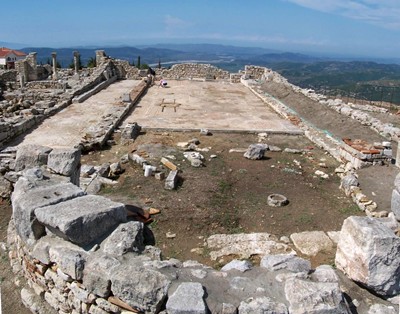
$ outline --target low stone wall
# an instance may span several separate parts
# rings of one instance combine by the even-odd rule
[[[163,78],[176,79],[192,79],[215,80],[215,79],[222,80],[229,80],[230,77],[230,73],[209,64],[186,63],[182,64],[176,64],[171,67],[171,69],[162,69],[160,74]]]
[[[151,82],[143,80],[139,85],[132,89],[129,95],[129,100],[124,102],[119,102],[114,104],[110,104],[110,109],[104,115],[101,121],[96,125],[90,128],[86,134],[82,137],[81,143],[82,149],[86,151],[96,148],[102,147],[110,137],[114,131],[116,127],[120,124],[122,120],[133,107],[137,102],[148,87]]]
[[[74,97],[81,100],[87,98],[116,81],[119,71],[111,61],[109,61],[92,71],[92,75],[83,77],[81,83],[72,88],[64,90],[65,86],[61,83],[52,81],[34,81],[27,83],[26,89],[3,93],[5,100],[0,102],[0,108],[2,115],[2,121],[0,121],[0,145],[3,145],[19,135],[23,134],[47,118],[58,112],[71,104]],[[46,89],[51,88],[50,92]]]
[[[332,313],[351,313],[341,289],[341,281],[332,267],[324,265],[312,270],[310,262],[296,256],[286,244],[280,242],[273,236],[265,234],[237,235],[215,235],[206,240],[210,247],[212,242],[223,250],[222,238],[229,239],[238,250],[242,238],[247,243],[253,241],[251,247],[263,254],[259,267],[254,267],[250,262],[234,260],[218,271],[194,261],[181,262],[175,259],[162,260],[160,249],[150,245],[142,223],[127,219],[124,205],[99,196],[86,195],[82,190],[70,182],[68,178],[80,167],[80,153],[74,150],[27,149],[18,153],[16,163],[23,171],[16,184],[12,195],[13,217],[8,229],[9,256],[13,270],[26,278],[29,285],[21,291],[22,302],[36,314],[52,313],[43,306],[43,300],[54,309],[54,313],[115,313],[132,312],[174,314],[195,313],[236,313],[240,314],[257,313],[261,310],[273,313],[314,313],[322,311]],[[380,256],[386,262],[372,265],[367,262],[381,239],[392,239],[393,243],[386,242],[384,254],[400,247],[400,241],[386,225],[366,217],[351,217],[346,222],[340,237],[337,262],[352,278],[356,272],[358,260],[368,276],[355,278],[385,296],[393,296],[399,293],[396,283],[400,276],[396,269],[400,255]],[[396,307],[378,304],[384,313],[396,313]],[[364,232],[368,241],[364,243],[357,240],[356,232]],[[366,312],[376,305],[367,304],[360,308]],[[358,245],[354,249],[345,249],[353,241]],[[53,174],[46,173],[44,169],[50,170]],[[386,275],[379,278],[379,272]]]
[[[13,82],[17,81],[17,71],[15,70],[7,70],[3,71],[0,71],[0,81],[5,82],[3,83],[9,82]]]

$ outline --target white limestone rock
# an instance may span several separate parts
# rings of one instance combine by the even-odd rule
[[[303,259],[292,254],[278,254],[274,255],[267,255],[262,258],[260,262],[260,267],[265,268],[270,271],[275,271],[283,269],[288,270],[292,272],[304,272],[308,273],[311,269],[311,263],[307,260]]]
[[[221,268],[222,269],[220,270],[225,272],[231,270],[237,270],[241,272],[244,272],[251,269],[252,268],[252,264],[248,261],[246,260],[240,261],[242,260],[235,260],[237,259],[233,260]]]
[[[285,295],[290,304],[289,311],[292,314],[301,314],[305,313],[322,314],[328,313],[333,314],[341,314],[350,313],[350,312],[345,302],[338,283],[327,283],[315,282],[293,278],[289,278],[285,284]]]
[[[267,233],[253,233],[251,234],[218,234],[210,236],[207,240],[207,247],[211,250],[210,255],[211,259],[215,260],[223,256],[235,255],[241,258],[246,259],[253,255],[278,254],[291,253],[295,253],[287,244],[279,243],[276,237]]]
[[[282,314],[289,314],[288,310],[285,304],[275,302],[271,299],[267,297],[253,298],[246,301],[241,302],[239,308],[239,314],[263,314],[267,313]]]
[[[263,158],[265,154],[265,151],[268,150],[268,145],[266,144],[251,144],[248,148],[246,152],[244,153],[244,157],[251,160],[258,160]]]
[[[180,284],[176,290],[168,299],[166,306],[167,312],[170,314],[207,314],[207,307],[204,300],[204,291],[203,287],[200,283],[190,282],[185,282]]]
[[[103,253],[120,256],[129,252],[139,252],[144,249],[143,243],[144,239],[143,234],[143,223],[136,221],[129,221],[129,222],[121,224],[103,241]]]
[[[291,239],[296,248],[304,254],[308,256],[313,256],[317,255],[320,251],[329,251],[333,249],[333,243],[329,237],[322,231],[306,231],[299,233],[295,233],[290,236]]]
[[[385,296],[393,296],[400,293],[400,238],[395,235],[393,231],[386,226],[375,219],[367,217],[358,217],[352,216],[345,220],[342,227],[340,239],[337,249],[335,262],[338,268],[346,273],[349,278],[362,284],[373,290],[378,294]]]

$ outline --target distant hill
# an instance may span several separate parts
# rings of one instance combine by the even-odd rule
[[[345,62],[342,57],[335,60],[327,57],[317,57],[299,53],[281,52],[275,50],[255,47],[243,47],[209,44],[157,44],[137,47],[122,46],[118,47],[79,47],[61,48],[31,47],[20,49],[26,52],[36,51],[38,55],[38,62],[43,64],[49,62],[53,51],[57,52],[57,60],[64,68],[73,62],[73,51],[78,50],[81,55],[82,64],[86,65],[89,59],[95,56],[95,50],[104,50],[111,57],[137,63],[137,57],[141,56],[141,64],[157,65],[159,61],[165,67],[184,62],[198,62],[211,63],[230,72],[236,72],[249,64],[269,67],[285,76],[291,83],[307,88],[312,88],[323,93],[335,95],[341,94],[346,95],[356,95],[360,98],[379,100],[384,99],[400,103],[400,64],[380,63],[367,60]]]

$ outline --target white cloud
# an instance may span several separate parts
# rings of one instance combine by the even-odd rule
[[[318,0],[284,0],[286,1],[294,3],[301,6],[324,12],[336,14],[363,21],[386,28],[400,30],[400,0]]]
[[[172,16],[170,15],[166,15],[164,19],[164,21],[165,29],[166,33],[171,33],[177,30],[187,28],[185,27],[189,26],[189,23],[177,17]]]

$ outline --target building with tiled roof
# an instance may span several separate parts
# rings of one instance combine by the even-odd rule
[[[11,48],[0,47],[0,68],[7,69],[12,69],[15,67],[15,63],[16,61],[24,59],[27,55],[27,54],[21,51],[10,49]]]

